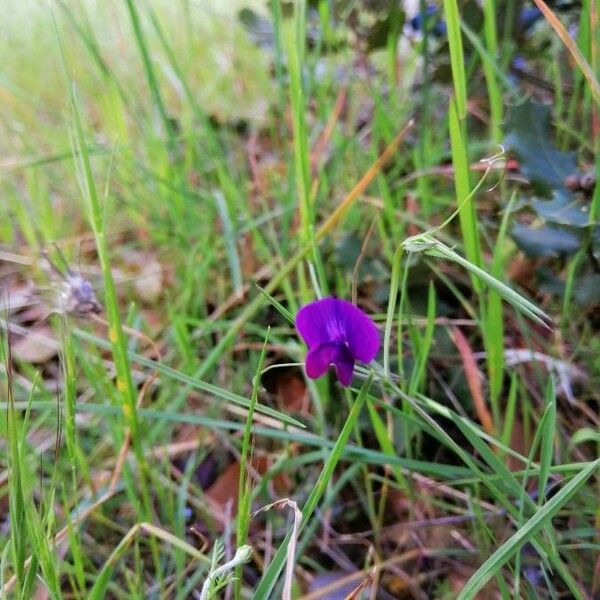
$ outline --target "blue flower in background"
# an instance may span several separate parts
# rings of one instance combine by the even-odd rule
[[[309,378],[316,379],[326,373],[330,365],[334,365],[339,382],[346,387],[351,381],[356,360],[367,363],[374,359],[380,349],[380,333],[371,319],[361,310],[348,301],[330,297],[310,303],[300,309],[296,317],[296,327],[309,349],[306,358],[306,372]]]
[[[419,12],[409,19],[408,23],[414,32],[419,32],[423,30],[425,22],[434,36],[440,38],[446,36],[447,32],[447,27],[445,22],[441,15],[440,9],[433,4],[426,5],[424,13]],[[536,7],[523,7],[519,14],[517,22],[520,31],[524,33],[528,32],[542,16],[541,11]],[[568,4],[563,7],[557,5],[557,9],[563,9],[568,8],[572,5]]]
[[[442,37],[446,35],[447,31],[446,22],[442,19],[438,18],[439,11],[436,5],[427,5],[424,14],[420,12],[410,19],[409,24],[413,31],[418,32],[423,30],[424,21],[428,23],[431,19],[431,31],[435,37]]]
[[[526,31],[532,27],[542,16],[541,11],[536,7],[524,7],[519,14],[518,23],[520,27],[523,31]]]

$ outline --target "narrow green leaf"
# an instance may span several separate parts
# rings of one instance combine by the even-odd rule
[[[259,291],[267,300],[287,321],[293,325],[295,321],[294,317],[291,312],[287,309],[262,287],[257,284],[255,285]]]
[[[241,295],[243,283],[243,280],[237,246],[236,234],[223,193],[217,189],[213,194],[223,229],[223,236],[226,248],[232,285],[234,292]]]
[[[392,261],[392,269],[386,319],[384,332],[383,349],[383,365],[384,371],[388,376],[390,373],[390,348],[392,327],[394,318],[400,281],[400,270],[402,262],[402,254],[404,249],[401,244],[395,251]]]
[[[243,434],[240,462],[240,473],[238,485],[238,507],[236,544],[238,548],[246,545],[251,515],[251,503],[252,499],[251,484],[247,466],[250,455],[250,442],[253,424],[254,410],[258,401],[258,396],[260,384],[260,376],[262,371],[267,348],[269,333],[268,329],[262,348],[253,384],[253,389]],[[241,567],[237,567],[234,588],[235,598],[241,598]]]
[[[368,393],[372,379],[371,375],[363,385],[352,407],[349,415],[331,452],[302,510],[302,521],[299,532],[303,530],[313,513],[328,485],[356,423]],[[280,545],[254,593],[253,600],[267,600],[272,597],[272,592],[284,566],[287,553],[287,548],[291,538],[291,530]]]
[[[538,504],[543,504],[546,494],[546,489],[553,460],[554,438],[556,430],[556,396],[554,378],[550,376],[546,392],[546,407],[544,417],[543,429],[541,433],[540,460],[540,472],[538,482]]]
[[[159,373],[164,376],[186,384],[193,388],[202,390],[216,397],[247,408],[250,406],[250,402],[245,398],[239,395],[214,385],[205,382],[176,370],[168,366],[131,351],[127,353],[130,359],[142,365],[155,370]],[[291,417],[261,404],[257,404],[256,409],[257,411],[272,417],[278,420],[301,428],[305,427],[302,423]],[[109,343],[82,330],[75,330],[74,334],[78,337],[99,347],[107,349],[110,347]]]
[[[373,428],[377,439],[382,451],[389,456],[395,456],[396,452],[392,442],[389,438],[387,430],[383,421],[378,414],[370,399],[367,402],[367,407]],[[391,469],[398,484],[403,491],[409,488],[400,467],[396,465],[391,465]]]
[[[460,25],[460,17],[457,0],[444,0],[443,4],[447,27],[447,31],[450,54],[451,66],[456,101],[457,113],[460,120],[466,119],[467,111],[467,99],[466,80],[462,39]]]
[[[455,175],[455,189],[457,200],[459,218],[466,257],[470,262],[479,267],[481,263],[481,254],[477,218],[470,180],[470,168],[468,156],[465,124],[460,120],[455,102],[451,99],[449,110],[449,128],[453,166]],[[477,280],[472,279],[475,290],[479,291],[479,284]],[[455,0],[445,0],[453,2]]]
[[[483,586],[507,563],[510,558],[542,528],[549,523],[558,512],[577,492],[582,486],[594,473],[600,465],[600,458],[589,465],[579,473],[550,500],[538,509],[534,516],[523,525],[482,564],[469,580],[456,600],[469,600],[474,599]]]

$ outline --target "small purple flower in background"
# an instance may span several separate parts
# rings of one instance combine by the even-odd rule
[[[348,301],[335,298],[325,298],[306,305],[300,309],[296,317],[296,327],[309,349],[306,358],[306,370],[308,377],[315,379],[323,375],[333,363],[335,367],[338,379],[343,386],[348,386],[351,381],[356,360],[367,363],[374,359],[380,348],[380,336],[379,331],[373,322],[364,312]]]

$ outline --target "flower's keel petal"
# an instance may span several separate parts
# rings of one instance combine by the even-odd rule
[[[336,344],[330,343],[325,343],[308,352],[306,358],[306,372],[309,378],[314,379],[321,377],[328,369],[330,364],[334,363],[334,358],[337,352]]]
[[[334,362],[338,379],[343,386],[346,387],[350,385],[352,379],[354,367],[354,358],[346,345],[342,344],[337,346],[334,358]]]

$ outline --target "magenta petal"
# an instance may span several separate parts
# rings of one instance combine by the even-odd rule
[[[296,316],[295,323],[298,331],[307,345],[311,350],[325,343],[339,341],[343,336],[343,331],[338,318],[338,300],[334,298],[326,298],[308,304],[301,308]]]
[[[346,344],[342,343],[325,343],[307,353],[306,360],[306,372],[308,376],[313,379],[319,378],[326,373],[330,365],[334,364],[338,379],[343,386],[348,386],[351,382],[353,374],[355,360]]]
[[[348,301],[335,298],[326,298],[308,304],[301,308],[296,317],[296,328],[306,343],[310,351],[307,357],[307,372],[322,374],[326,371],[325,358],[329,360],[328,364],[332,362],[331,349],[330,345],[344,346],[348,354],[339,359],[341,366],[338,370],[343,373],[339,380],[349,381],[351,374],[348,365],[353,364],[357,360],[367,363],[375,358],[380,348],[380,332],[371,319],[361,310]],[[315,356],[310,356],[312,351],[316,352]],[[329,349],[321,348],[326,345]],[[310,362],[310,372],[308,368]]]
[[[343,323],[345,339],[354,358],[367,363],[375,358],[380,348],[380,333],[373,321],[361,310],[349,302],[342,300],[337,300],[340,303],[339,310],[343,318]]]
[[[333,363],[337,350],[336,344],[331,343],[327,343],[321,345],[307,353],[306,360],[306,372],[309,378],[314,379],[318,378],[325,374],[331,364]]]
[[[336,350],[334,358],[334,362],[338,379],[343,386],[346,387],[351,383],[354,367],[354,359],[350,351],[346,345],[339,345]]]

